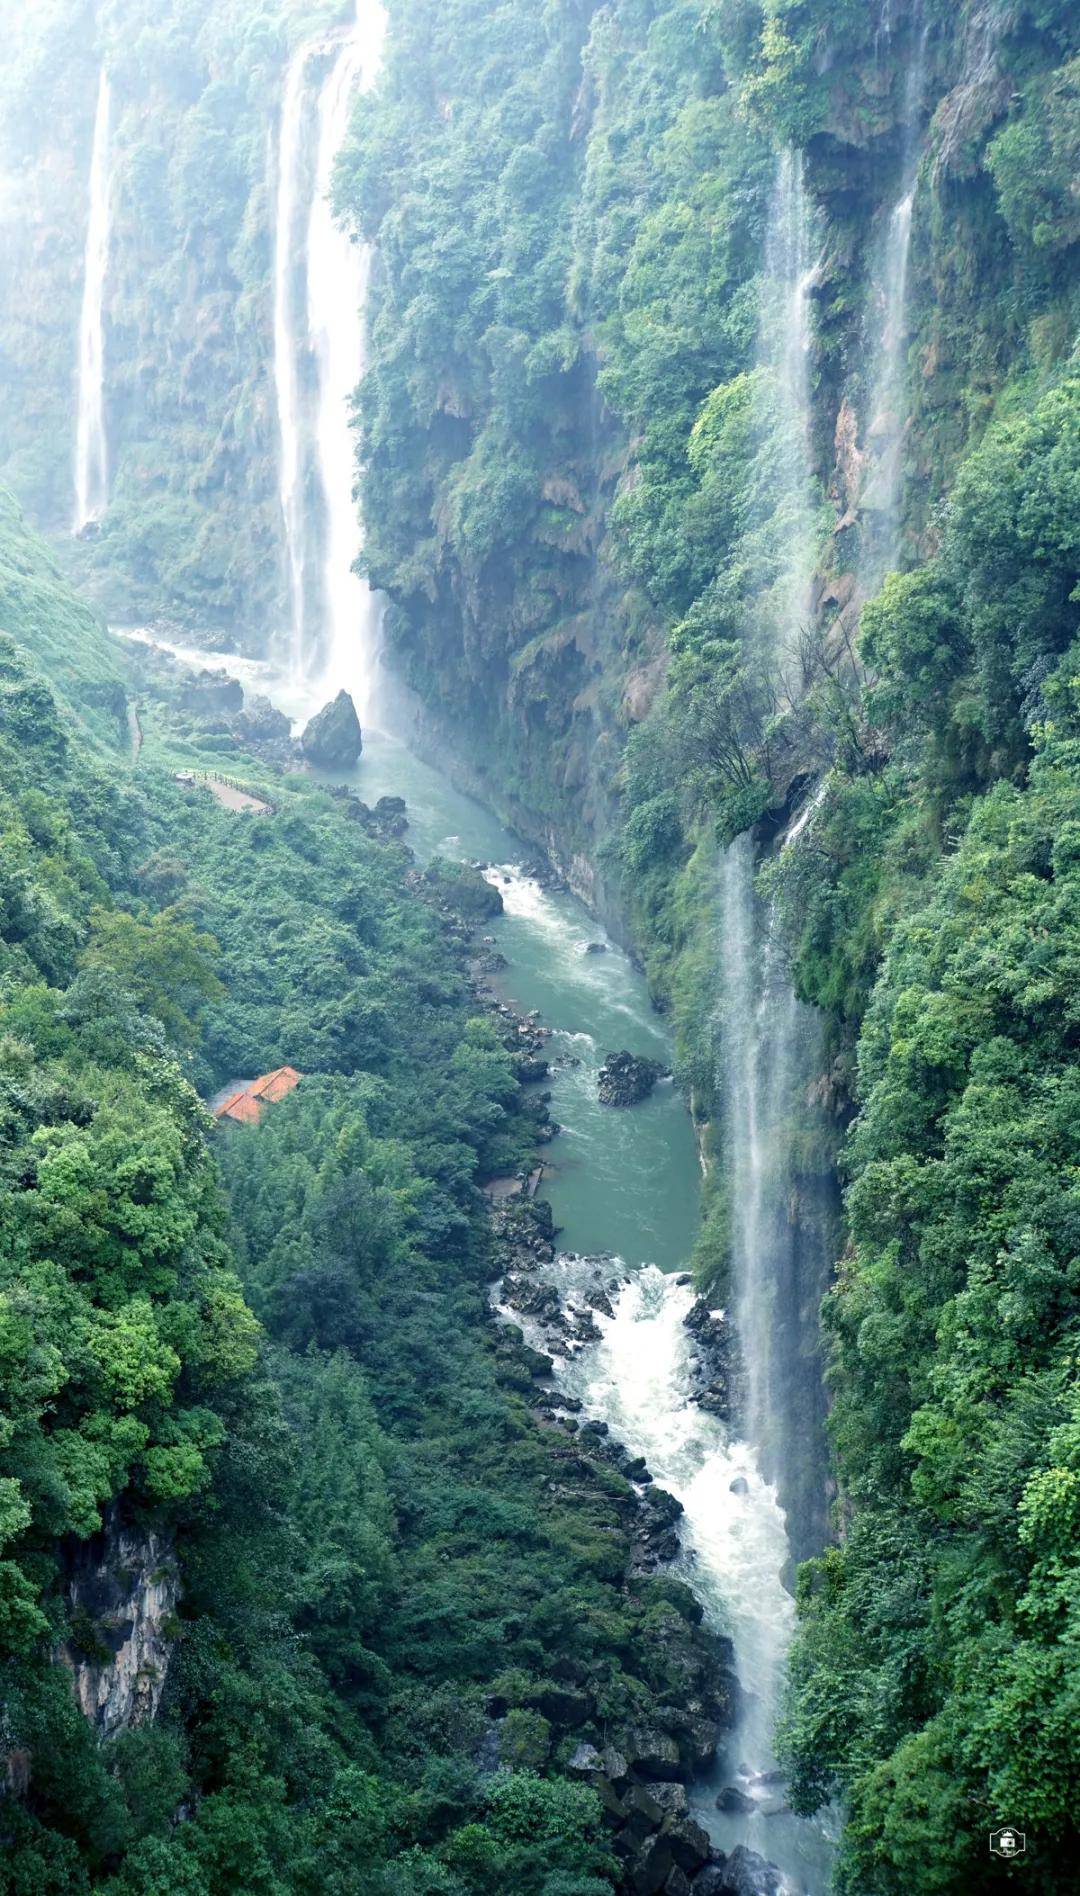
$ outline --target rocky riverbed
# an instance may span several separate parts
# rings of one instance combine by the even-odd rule
[[[689,1790],[714,1767],[717,1750],[736,1724],[740,1695],[731,1640],[705,1626],[702,1606],[673,1564],[681,1557],[682,1502],[655,1480],[644,1456],[633,1454],[604,1421],[586,1415],[581,1401],[558,1386],[557,1364],[597,1344],[630,1275],[618,1257],[560,1252],[552,1207],[536,1194],[544,1168],[537,1166],[489,1186],[493,1240],[493,1341],[502,1377],[515,1387],[556,1450],[555,1488],[614,1506],[628,1605],[659,1590],[671,1609],[650,1613],[649,1700],[615,1716],[602,1710],[603,1685],[575,1672],[489,1701],[483,1768],[498,1769],[515,1717],[526,1711],[550,1727],[552,1751],[564,1771],[595,1791],[621,1869],[621,1896],[779,1896],[783,1880],[774,1866],[742,1844],[724,1855],[694,1815]],[[555,1136],[546,1093],[552,1031],[534,1014],[524,1014],[496,995],[488,977],[506,965],[484,924],[502,911],[502,900],[477,863],[451,866],[439,860],[412,876],[444,928],[458,938],[479,1005],[486,1011],[529,1092],[540,1144]],[[694,1401],[725,1420],[739,1397],[738,1354],[728,1316],[697,1300],[684,1320],[692,1345]],[[664,1068],[642,1061],[651,1071],[626,1077],[629,1090],[654,1085]]]

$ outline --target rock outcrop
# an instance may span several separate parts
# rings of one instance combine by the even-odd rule
[[[71,1672],[76,1699],[85,1717],[104,1738],[152,1720],[158,1711],[172,1650],[170,1624],[181,1592],[177,1562],[172,1546],[157,1535],[109,1523],[103,1533],[78,1546],[70,1559],[65,1590],[68,1605],[70,1633],[55,1655]]]
[[[301,750],[306,760],[324,768],[353,768],[362,753],[362,732],[352,698],[348,692],[341,690],[332,701],[325,706],[309,721],[301,737]]]
[[[641,1102],[650,1095],[658,1080],[667,1075],[663,1064],[624,1050],[607,1054],[599,1075],[598,1094],[601,1103],[619,1107],[627,1107]]]

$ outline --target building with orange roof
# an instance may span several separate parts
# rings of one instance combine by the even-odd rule
[[[233,1092],[214,1106],[214,1114],[219,1121],[226,1119],[239,1123],[258,1124],[263,1105],[276,1102],[292,1091],[303,1076],[298,1070],[288,1064],[258,1077],[247,1086]]]

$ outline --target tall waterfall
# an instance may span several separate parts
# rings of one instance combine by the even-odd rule
[[[904,87],[900,196],[885,220],[873,273],[877,301],[871,317],[871,382],[867,415],[866,445],[872,461],[860,498],[862,525],[859,565],[860,591],[872,594],[899,559],[903,453],[906,424],[907,293],[919,157],[919,116],[925,88],[927,30],[921,21],[922,6],[918,3],[912,25],[913,44]]]
[[[78,534],[103,514],[107,501],[108,472],[104,396],[103,306],[108,263],[110,208],[110,86],[106,71],[102,67],[97,94],[88,194],[89,204],[84,259],[83,292],[79,331],[76,439],[75,443],[73,531]]]
[[[813,1440],[820,1418],[816,1384],[816,1306],[825,1275],[824,1227],[813,1150],[816,1116],[806,1097],[820,1066],[820,1038],[815,1014],[797,1001],[788,976],[775,906],[763,906],[754,895],[754,848],[748,835],[728,846],[722,865],[720,950],[725,1136],[731,1203],[731,1279],[745,1377],[744,1424],[750,1440],[762,1450],[767,1468],[798,1496],[807,1525],[797,1538],[812,1541],[820,1531],[822,1506],[809,1491],[823,1468],[823,1443]]]
[[[813,214],[806,190],[802,155],[786,149],[780,156],[769,211],[757,354],[766,403],[761,425],[775,490],[773,579],[761,601],[761,620],[769,629],[769,661],[782,668],[796,650],[811,617],[814,552],[810,361],[812,338],[810,295],[817,271],[812,260]]]
[[[333,220],[329,195],[335,161],[345,138],[354,96],[374,81],[380,60],[386,17],[377,0],[360,0],[355,24],[343,31],[319,35],[299,47],[288,67],[283,96],[279,146],[274,279],[274,374],[279,426],[279,486],[289,597],[289,661],[294,679],[320,674],[329,689],[348,688],[362,716],[370,709],[379,624],[378,599],[352,569],[362,547],[354,497],[354,451],[349,402],[364,370],[364,307],[370,258]]]
[[[304,119],[303,111],[310,46],[305,44],[293,55],[287,71],[282,104],[278,162],[274,272],[274,375],[279,432],[278,487],[283,527],[290,610],[289,661],[294,676],[300,676],[306,643],[306,580],[305,511],[302,481],[302,419],[296,315],[296,248]]]

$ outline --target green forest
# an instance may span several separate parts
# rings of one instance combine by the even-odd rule
[[[167,0],[0,0],[0,1555],[0,1892],[113,1896],[950,1896],[1076,1889],[1080,1741],[1080,18],[1059,0],[359,0]],[[673,1425],[721,1456],[746,1439],[787,1542],[784,1621],[774,1704],[746,1627],[745,1568],[713,1551],[737,1485],[664,1464],[589,1392],[618,1378],[624,1305],[610,1284],[559,1363],[558,1288],[503,1311],[495,1285],[577,1251],[573,1193],[678,1195],[676,1151],[701,1198],[693,1247],[655,1262],[699,1300],[686,1324],[728,1324],[722,1402],[679,1387]],[[669,1044],[675,1091],[609,1116],[613,1172],[587,1177],[593,1120],[574,1118],[593,1054],[579,1020],[532,1022],[515,990],[522,938],[566,994],[569,914],[598,981],[643,980]],[[508,830],[531,893],[487,880],[450,801],[434,813],[360,800],[383,757],[373,730],[418,753]],[[345,683],[357,698],[365,750],[354,774],[314,765],[298,728]],[[301,1083],[246,1125],[212,1115],[227,1089],[288,1065]],[[329,626],[342,578],[355,586],[350,669]],[[554,1202],[492,1199],[547,1160]]]

